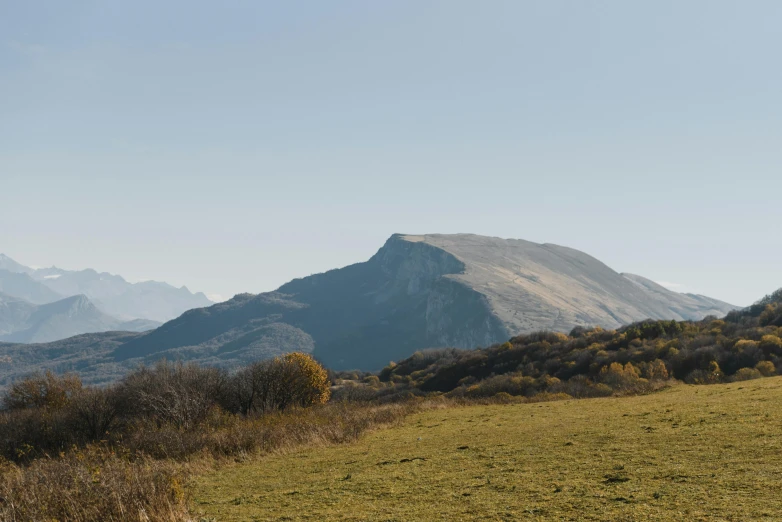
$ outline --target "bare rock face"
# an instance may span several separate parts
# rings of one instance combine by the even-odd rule
[[[595,258],[576,250],[555,245],[461,234],[450,235],[398,236],[403,241],[429,245],[449,253],[463,264],[464,270],[443,276],[485,296],[492,315],[496,317],[507,331],[516,334],[545,329],[566,332],[576,326],[600,326],[612,328],[643,319],[700,319],[708,315],[723,315],[736,307],[710,298],[673,292],[647,279],[629,274],[619,274]]]
[[[640,277],[620,274],[587,254],[561,246],[462,234],[456,235],[395,235],[367,262],[291,282],[277,290],[307,305],[298,324],[315,338],[315,355],[333,368],[374,368],[422,348],[443,346],[470,348],[502,342],[514,335],[539,330],[569,331],[576,326],[600,326],[612,328],[643,319],[698,319],[711,314],[723,315],[735,307],[713,299],[676,293]]]

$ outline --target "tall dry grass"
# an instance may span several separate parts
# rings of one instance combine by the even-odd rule
[[[104,521],[189,521],[183,483],[184,477],[183,468],[173,462],[141,458],[134,461],[128,461],[103,448],[91,447],[83,450],[70,452],[58,459],[39,459],[25,466],[6,464],[0,478],[0,521],[68,521],[81,522]]]
[[[0,521],[39,521],[64,520],[80,522],[117,521],[154,521],[169,522],[190,520],[187,510],[187,482],[192,472],[228,459],[247,459],[270,453],[284,453],[304,446],[337,444],[353,441],[369,430],[396,423],[409,414],[422,408],[421,402],[381,405],[361,405],[345,403],[332,403],[322,406],[247,418],[215,411],[196,429],[185,430],[174,426],[139,425],[127,432],[121,440],[68,451],[50,458],[38,458],[25,465],[3,463],[0,478]]]

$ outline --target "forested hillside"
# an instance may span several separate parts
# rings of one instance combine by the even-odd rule
[[[778,290],[745,310],[732,312],[722,319],[710,317],[700,321],[642,321],[615,330],[575,328],[569,335],[552,332],[541,332],[515,337],[505,343],[482,349],[468,351],[453,349],[421,351],[408,358],[388,366],[379,373],[379,382],[364,376],[366,382],[375,385],[361,388],[367,396],[378,397],[409,393],[446,392],[453,396],[489,397],[501,393],[530,396],[541,392],[566,394],[576,397],[609,395],[617,391],[644,391],[655,382],[673,378],[696,384],[726,382],[782,373],[782,290]]]

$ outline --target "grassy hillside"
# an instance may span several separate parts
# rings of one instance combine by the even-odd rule
[[[402,426],[373,433],[355,444],[302,450],[296,453],[228,466],[196,480],[190,507],[197,518],[209,520],[766,520],[779,520],[782,515],[782,439],[782,411],[778,406],[782,390],[782,376],[736,383],[707,386],[678,385],[659,393],[644,396],[469,407],[432,410],[409,417]]]

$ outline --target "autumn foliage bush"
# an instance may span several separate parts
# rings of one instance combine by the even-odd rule
[[[644,393],[659,388],[661,382],[674,379],[696,384],[727,382],[752,376],[771,376],[782,372],[782,289],[744,310],[732,312],[722,319],[708,317],[700,321],[646,320],[616,330],[576,327],[567,335],[561,333],[539,332],[514,337],[509,342],[478,350],[441,349],[418,352],[407,359],[390,364],[378,374],[382,383],[378,386],[377,397],[440,393],[461,397],[486,397],[494,393],[531,397],[541,393],[565,393],[574,397],[593,397],[613,394]]]

